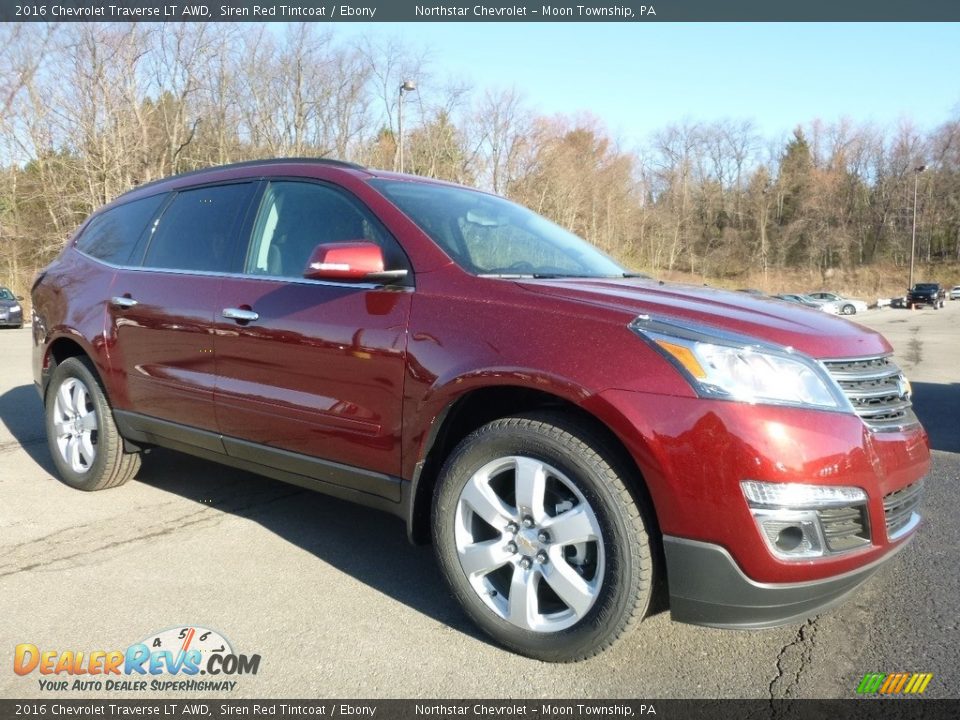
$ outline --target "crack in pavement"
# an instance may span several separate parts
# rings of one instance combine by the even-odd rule
[[[174,518],[160,519],[143,528],[139,534],[125,537],[106,537],[102,534],[103,524],[110,524],[115,518],[104,521],[76,526],[60,530],[38,540],[17,545],[10,549],[21,552],[8,552],[0,569],[0,579],[27,572],[69,563],[103,551],[168,535],[192,527],[209,527],[220,523],[227,514],[246,517],[245,512],[254,508],[260,508],[304,494],[305,490],[295,490],[282,494],[270,493],[255,493],[238,498],[236,503],[230,503],[233,507],[212,505]],[[78,552],[68,552],[73,545],[73,541],[81,541],[86,546]],[[89,543],[91,536],[101,540],[95,546]],[[37,560],[38,556],[50,556],[45,559]]]
[[[771,710],[778,709],[775,701],[799,696],[801,676],[812,658],[813,649],[816,639],[818,615],[809,619],[799,627],[793,641],[783,646],[779,652],[776,661],[777,674],[769,684],[769,698]]]

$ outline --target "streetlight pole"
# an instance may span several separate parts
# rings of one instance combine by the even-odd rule
[[[403,101],[405,92],[412,92],[416,90],[416,86],[414,82],[410,80],[405,80],[399,87],[398,112],[398,136],[399,158],[399,172],[404,173],[404,146],[403,123]]]
[[[915,247],[916,243],[916,230],[919,174],[926,170],[926,165],[921,165],[914,168],[915,180],[915,188],[913,212],[913,220],[910,263],[909,284],[909,289],[913,289],[914,281]]]

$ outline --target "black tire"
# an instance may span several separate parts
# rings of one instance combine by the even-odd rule
[[[653,558],[647,530],[652,513],[629,489],[624,480],[630,471],[607,446],[607,440],[590,426],[565,414],[544,412],[494,420],[470,434],[456,448],[442,467],[433,502],[433,538],[436,555],[450,588],[472,620],[498,643],[520,654],[548,662],[570,662],[586,659],[608,648],[631,627],[639,623],[648,611],[653,587]],[[604,570],[591,605],[572,626],[550,632],[533,630],[515,625],[489,607],[474,588],[460,564],[455,528],[462,491],[478,470],[501,459],[515,456],[534,459],[560,471],[585,498],[601,532]],[[540,607],[542,591],[538,585],[547,579],[541,574],[536,582],[536,606]],[[521,572],[515,566],[505,565],[507,573]],[[502,602],[508,602],[513,586]]]
[[[56,367],[52,373],[45,400],[45,415],[48,444],[53,460],[62,479],[67,485],[85,491],[100,490],[119,486],[134,477],[140,466],[141,458],[139,453],[124,453],[123,442],[115,423],[111,407],[101,382],[88,358],[75,357],[66,359]],[[59,447],[56,414],[56,398],[62,387],[69,382],[74,385],[78,380],[88,393],[86,407],[96,417],[96,430],[91,434],[94,451],[92,460],[81,472],[73,468]]]
[[[852,315],[856,314],[856,309],[854,305],[850,304],[844,304],[841,309],[841,313],[844,315]]]

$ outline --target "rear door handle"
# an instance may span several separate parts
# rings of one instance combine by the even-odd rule
[[[113,306],[122,309],[128,309],[138,305],[138,301],[128,296],[118,296],[111,298],[110,303]]]
[[[251,310],[239,308],[227,308],[222,311],[222,316],[227,319],[231,319],[240,322],[252,322],[258,320],[259,316],[257,312]]]

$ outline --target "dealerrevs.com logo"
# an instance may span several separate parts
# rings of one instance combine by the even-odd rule
[[[235,690],[238,682],[232,677],[257,674],[261,658],[259,654],[237,654],[227,639],[218,632],[203,627],[186,625],[154,633],[122,650],[61,650],[42,648],[30,643],[17,644],[14,655],[14,672],[21,676],[39,675],[38,682],[40,691],[110,691],[123,692],[162,691],[206,691],[227,692]]]

